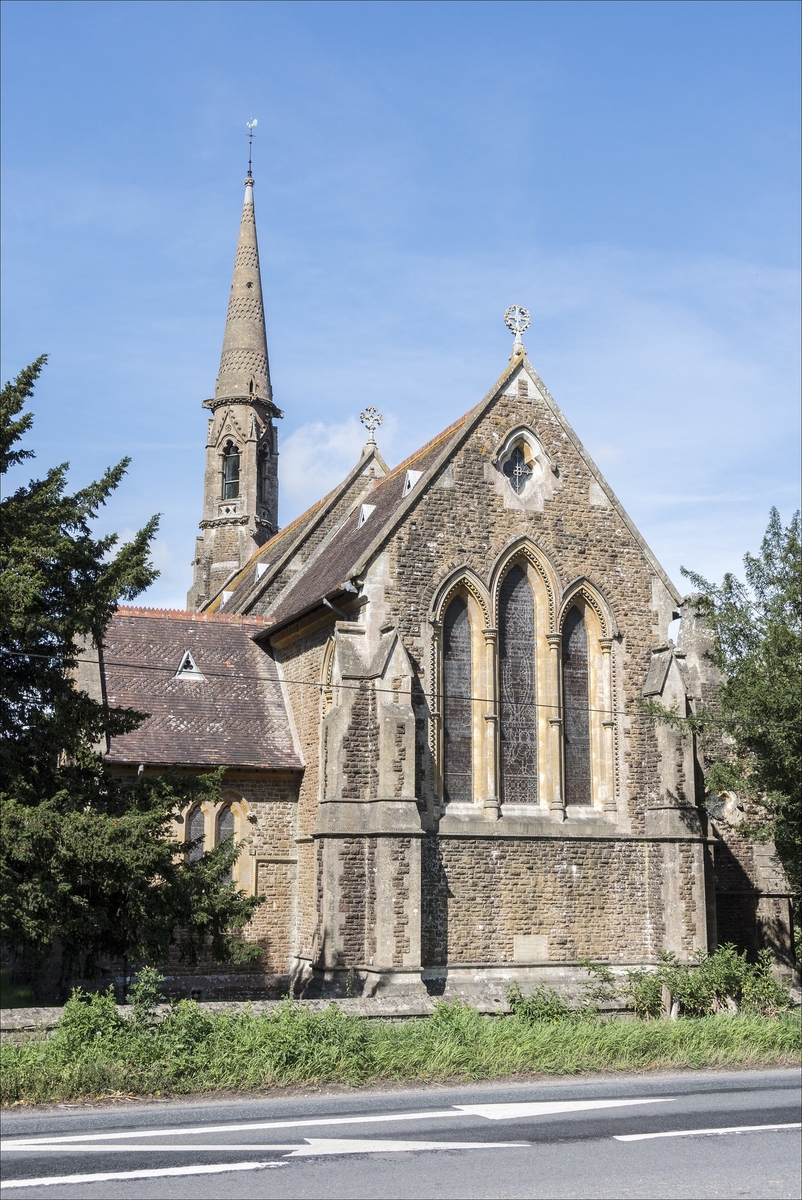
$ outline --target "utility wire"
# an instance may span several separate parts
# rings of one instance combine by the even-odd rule
[[[312,688],[322,690],[328,687],[358,691],[363,687],[360,683],[348,684],[344,683],[328,684],[320,682],[282,678],[277,675],[275,679],[251,672],[239,673],[205,670],[200,673],[206,678],[220,678],[230,680],[254,680],[263,683]],[[175,679],[176,673],[172,668],[138,662],[107,659],[100,660],[81,657],[76,660],[76,664],[83,664],[123,668],[144,672],[149,671],[169,674]],[[502,702],[501,697],[495,698],[468,695],[440,693],[436,699],[441,702],[445,699],[486,704],[498,707]],[[770,727],[783,728],[796,725],[796,721],[778,722],[740,722],[735,719],[713,718],[711,723],[724,725],[733,723],[740,726],[751,724],[760,727]],[[574,712],[583,711],[607,714],[611,716],[630,717],[643,710],[635,708],[629,710],[589,707],[585,708],[571,706]],[[560,711],[565,705],[533,701],[503,701],[505,708],[547,708]],[[59,655],[34,654],[29,652],[3,650],[4,654],[43,660],[58,660]],[[389,688],[375,688],[375,694],[398,695],[397,690]]]

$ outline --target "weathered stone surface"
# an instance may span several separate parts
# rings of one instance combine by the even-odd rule
[[[238,882],[268,897],[246,934],[265,948],[263,986],[314,993],[478,995],[514,979],[574,979],[579,958],[592,957],[618,965],[655,963],[663,950],[686,960],[728,938],[750,950],[769,943],[790,963],[787,881],[736,823],[708,819],[694,744],[646,712],[643,699],[683,714],[716,701],[718,678],[708,657],[709,637],[692,598],[681,599],[521,349],[480,403],[391,472],[371,444],[344,482],[284,531],[274,532],[273,498],[261,513],[257,481],[258,456],[267,452],[273,482],[276,449],[266,347],[262,375],[255,228],[247,195],[221,366],[209,427],[204,517],[191,604],[259,618],[255,639],[273,658],[299,772],[290,780],[264,759],[259,778],[232,780],[235,820],[249,825]],[[222,452],[229,440],[241,447],[242,494],[226,509],[220,494]],[[203,963],[203,989],[256,989],[259,973],[218,973]],[[683,608],[678,646],[667,640],[677,607]],[[235,766],[221,745],[217,762]]]

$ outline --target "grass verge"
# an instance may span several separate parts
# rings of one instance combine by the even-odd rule
[[[785,1013],[776,1018],[718,1015],[694,1019],[639,1021],[550,1021],[486,1016],[461,1003],[440,1003],[431,1017],[407,1022],[371,1021],[345,1014],[335,1005],[317,1014],[290,1000],[266,1016],[246,1013],[207,1015],[193,1002],[181,1001],[157,1024],[145,1018],[122,1019],[110,994],[72,999],[52,1037],[2,1047],[2,1098],[4,1103],[59,1101],[116,1093],[173,1094],[317,1083],[359,1084],[382,1081],[474,1080],[521,1073],[561,1075],[588,1072],[668,1068],[739,1068],[791,1064],[799,1060],[802,1040],[798,1013]]]

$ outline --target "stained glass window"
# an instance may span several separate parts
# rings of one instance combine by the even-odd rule
[[[534,596],[523,568],[515,566],[507,575],[502,584],[499,609],[500,725],[502,801],[509,803],[537,803],[537,743]]]
[[[589,805],[591,801],[589,699],[588,660],[588,644],[586,626],[581,610],[574,605],[567,614],[563,630],[564,755],[566,804]]]
[[[204,852],[205,818],[202,808],[198,805],[192,809],[187,821],[187,841],[191,842],[200,839],[197,844],[188,851],[187,856],[189,862],[196,862],[201,858]]]
[[[223,499],[230,499],[238,498],[239,493],[240,457],[239,450],[232,442],[228,442],[225,448],[223,456]]]
[[[443,710],[444,748],[444,800],[449,801],[471,801],[473,797],[472,768],[472,703],[471,634],[470,619],[466,603],[458,596],[449,606],[444,623],[444,687]]]
[[[235,820],[233,811],[230,805],[226,805],[219,813],[217,819],[217,842],[218,844],[226,838],[233,838],[235,831]],[[228,877],[230,880],[233,875],[233,868],[229,868]]]
[[[514,492],[520,495],[533,475],[533,467],[526,460],[523,450],[520,446],[516,446],[502,468],[504,473],[507,477]]]

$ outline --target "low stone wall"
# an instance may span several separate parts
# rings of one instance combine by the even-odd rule
[[[16,1042],[33,1035],[50,1035],[64,1011],[63,1006],[4,1009],[0,1011],[0,1043]],[[335,1002],[343,1012],[371,1019],[412,1019],[432,1015],[437,1000],[422,998],[413,1002],[385,999],[343,998]],[[280,1005],[280,1001],[219,1001],[215,1002],[200,1002],[199,1006],[206,1014],[248,1012],[259,1015],[273,1011]],[[297,1002],[310,1012],[322,1012],[331,1004],[331,1000],[303,1000]],[[506,1001],[499,998],[498,1004],[492,1007],[477,1006],[483,1011],[494,1012],[509,1011]],[[133,1008],[129,1005],[116,1005],[120,1016],[132,1016]],[[169,1011],[169,1005],[164,1004],[157,1007],[157,1014],[163,1016]]]

